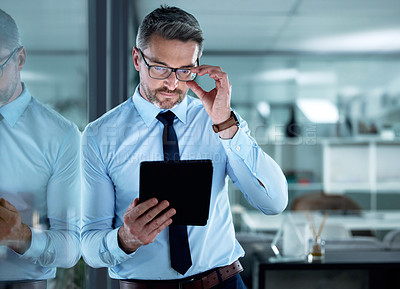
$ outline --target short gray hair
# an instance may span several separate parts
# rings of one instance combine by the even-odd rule
[[[13,50],[18,47],[22,46],[21,38],[20,35],[19,30],[14,20],[11,16],[1,9],[0,10],[0,47],[5,48],[9,50]]]
[[[139,27],[136,41],[136,45],[139,49],[143,50],[147,48],[151,37],[155,34],[160,36],[168,40],[179,40],[183,42],[194,41],[199,45],[199,58],[201,54],[203,46],[203,34],[199,24],[195,17],[187,12],[179,8],[164,5],[156,9],[146,16]]]

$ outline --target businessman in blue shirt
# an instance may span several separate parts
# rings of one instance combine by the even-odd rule
[[[194,16],[176,7],[162,6],[146,16],[139,28],[136,45],[133,49],[133,63],[140,76],[140,83],[132,97],[87,126],[82,139],[83,206],[82,211],[82,250],[84,258],[89,265],[95,267],[109,267],[109,276],[120,280],[120,288],[245,288],[239,274],[242,269],[238,259],[244,255],[244,251],[236,240],[228,198],[228,175],[252,205],[267,214],[278,214],[287,206],[287,184],[281,169],[268,155],[263,152],[251,136],[247,123],[230,108],[231,86],[227,75],[220,67],[198,64],[202,53],[203,37],[199,24]],[[178,234],[173,229],[172,217],[177,211],[165,200],[152,199],[138,203],[140,162],[165,160],[166,147],[162,136],[173,128],[180,160],[201,159],[211,159],[213,163],[213,175],[209,219],[205,226],[186,226]],[[193,81],[196,77],[210,77],[215,83],[215,88],[207,92]],[[177,239],[180,247],[177,253],[172,245]],[[187,95],[189,88],[197,95],[199,99]],[[170,182],[179,182],[179,176]],[[156,174],[153,181],[158,182]]]
[[[80,169],[79,165],[80,133],[76,126],[40,103],[30,94],[25,84],[21,82],[20,72],[25,64],[26,54],[21,42],[18,29],[13,19],[7,13],[0,9],[0,288],[19,288],[41,289],[47,286],[47,279],[56,277],[56,267],[73,267],[80,257],[79,227],[80,223]]]

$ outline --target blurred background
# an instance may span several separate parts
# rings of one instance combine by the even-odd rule
[[[254,0],[250,1],[228,0],[176,1],[140,0],[0,0],[0,7],[14,18],[21,31],[23,43],[27,51],[27,61],[21,76],[33,95],[76,123],[81,130],[91,121],[131,96],[139,80],[130,57],[138,25],[147,14],[164,3],[182,8],[193,14],[199,21],[204,33],[204,51],[200,63],[220,66],[228,73],[232,88],[232,106],[249,124],[253,136],[265,151],[278,162],[287,177],[289,185],[289,211],[293,209],[294,203],[305,196],[342,196],[350,198],[362,211],[400,211],[400,2],[396,0]],[[77,288],[103,288],[114,286],[111,280],[101,281],[105,271],[93,270],[80,263],[74,271],[61,270],[56,280],[65,280],[51,286],[62,289],[67,280]],[[242,214],[252,210],[236,187],[230,185],[230,198],[238,233],[246,227]],[[197,81],[208,90],[213,87],[213,83],[201,77]],[[382,239],[385,232],[376,232],[376,236]]]

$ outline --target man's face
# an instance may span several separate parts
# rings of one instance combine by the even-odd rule
[[[16,53],[10,60],[6,66],[3,71],[3,75],[1,77],[1,70],[0,73],[0,107],[1,107],[15,99],[18,96],[20,92],[17,91],[18,84],[20,83],[20,76],[19,72],[23,65],[20,68],[19,63],[18,64],[21,51],[17,51]],[[7,60],[10,55],[13,51],[2,47],[0,47],[0,65],[4,64]]]
[[[148,69],[136,47],[133,52],[133,58],[136,70],[138,70],[140,75],[140,84],[139,89],[142,96],[147,100],[157,106],[164,109],[169,109],[180,103],[186,95],[189,89],[185,82],[178,80],[174,72],[167,78],[162,80],[154,79],[149,76]],[[197,43],[193,41],[187,42],[182,42],[178,40],[167,40],[157,35],[151,37],[148,47],[142,51],[146,60],[149,65],[154,65],[173,68],[186,68],[196,66],[197,59],[199,54],[199,48]]]

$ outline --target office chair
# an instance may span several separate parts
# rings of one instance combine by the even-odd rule
[[[333,195],[322,193],[309,193],[296,198],[292,203],[291,210],[295,211],[310,210],[328,211],[331,213],[333,212],[341,214],[354,214],[361,213],[362,209],[356,202],[347,196],[343,195]]]

